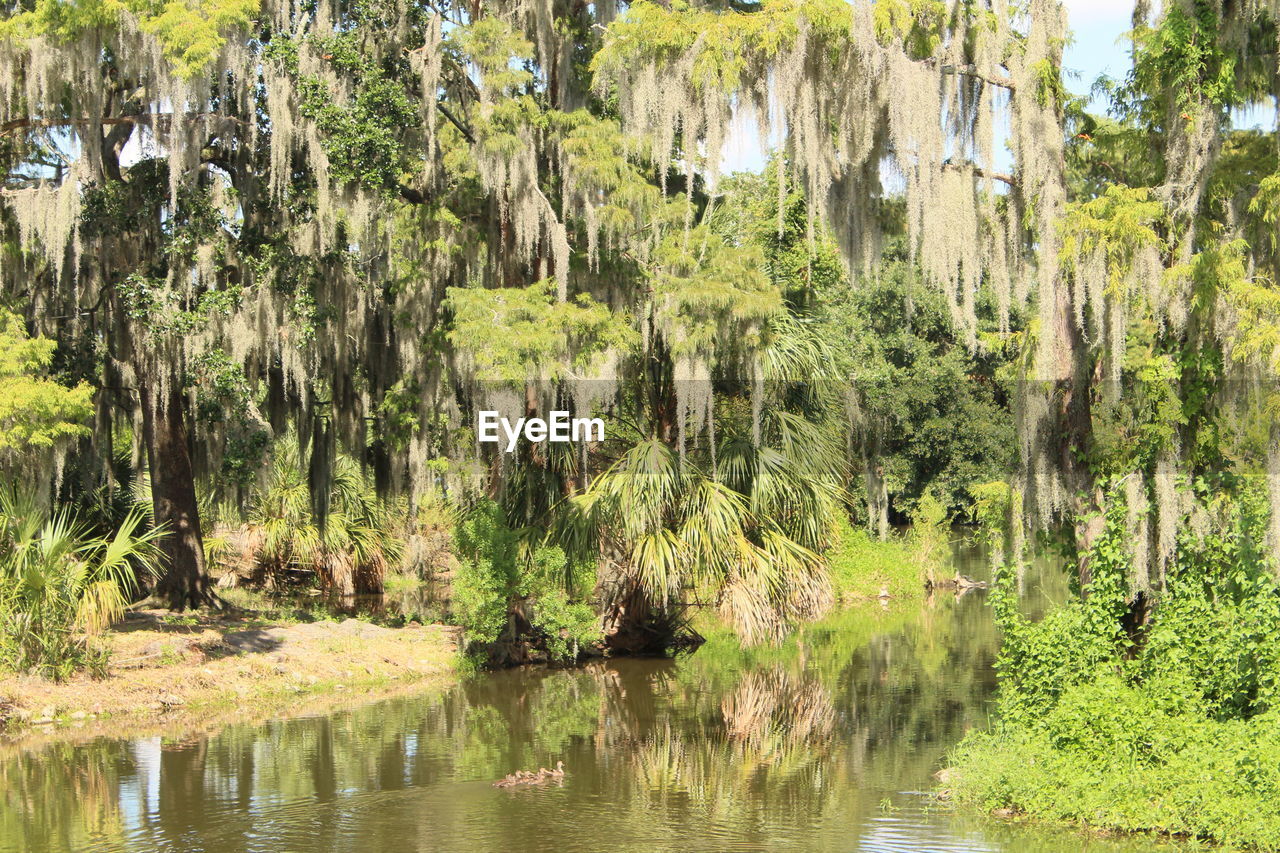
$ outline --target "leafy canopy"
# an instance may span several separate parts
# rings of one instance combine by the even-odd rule
[[[69,440],[89,433],[84,424],[92,414],[92,390],[85,382],[69,388],[47,377],[55,346],[55,341],[40,337],[29,337],[20,317],[0,307],[0,467],[17,467],[32,454],[43,454],[60,446]]]

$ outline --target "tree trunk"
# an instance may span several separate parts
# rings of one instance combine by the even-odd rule
[[[1088,352],[1082,333],[1074,319],[1074,306],[1065,294],[1060,294],[1059,318],[1062,325],[1062,339],[1070,343],[1064,354],[1058,391],[1061,403],[1059,412],[1061,440],[1058,463],[1071,498],[1070,509],[1073,517],[1069,519],[1074,537],[1077,566],[1077,576],[1082,596],[1087,596],[1092,577],[1090,551],[1105,527],[1103,515],[1103,496],[1095,481],[1088,462],[1092,449],[1092,393],[1102,380],[1100,359],[1090,367]]]
[[[872,428],[870,438],[864,437],[863,446],[864,480],[869,528],[879,540],[887,540],[889,531],[889,501],[882,457],[882,442],[879,428]]]
[[[625,558],[616,547],[605,548],[597,564],[597,581],[594,596],[601,619],[605,647],[613,654],[644,655],[660,654],[676,645],[697,645],[703,639],[691,628],[683,607],[656,608],[631,571]]]
[[[144,386],[140,391],[155,524],[166,526],[166,534],[160,541],[166,564],[165,572],[155,590],[157,596],[166,599],[174,611],[200,607],[216,603],[207,574],[192,465],[184,419],[181,390],[176,386],[161,390]]]

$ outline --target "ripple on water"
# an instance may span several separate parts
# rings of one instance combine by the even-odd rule
[[[442,696],[402,697],[325,716],[227,728],[216,735],[170,743],[149,737],[0,753],[0,853],[314,853],[420,853],[672,851],[857,851],[929,853],[1070,853],[1084,849],[1122,853],[1169,849],[1148,840],[1113,841],[1023,828],[931,808],[932,775],[966,730],[989,725],[996,632],[980,594],[957,599],[940,595],[926,603],[844,611],[781,646],[745,650],[720,637],[678,660],[617,660],[571,670],[502,672],[471,680]],[[497,790],[490,783],[517,769],[553,765],[562,758],[569,773],[563,786]]]

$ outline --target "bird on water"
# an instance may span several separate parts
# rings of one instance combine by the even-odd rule
[[[504,788],[540,784],[552,781],[558,781],[563,779],[565,775],[563,760],[557,761],[556,768],[549,770],[541,766],[538,771],[530,771],[518,770],[493,783],[493,787]]]

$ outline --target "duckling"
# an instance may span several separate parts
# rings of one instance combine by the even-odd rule
[[[530,771],[518,770],[493,783],[494,787],[504,788],[536,783],[538,780],[538,774]]]
[[[563,767],[563,761],[558,761],[555,770],[549,770],[541,766],[537,772],[519,770],[493,783],[494,787],[505,788],[527,785],[542,784],[551,781],[563,779],[565,773]]]
[[[544,768],[540,768],[538,772],[539,781],[562,780],[565,775],[563,760],[557,762],[555,769],[551,770]]]

